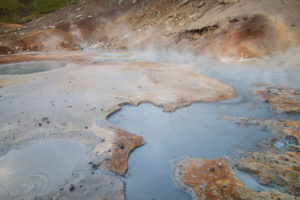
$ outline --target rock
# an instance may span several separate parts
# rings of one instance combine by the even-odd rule
[[[299,153],[292,152],[288,152],[280,153],[269,150],[270,151],[259,152],[255,152],[250,154],[244,158],[237,162],[237,167],[238,169],[256,174],[258,176],[259,182],[265,185],[275,185],[281,188],[281,190],[293,195],[300,196],[300,189],[294,186],[300,184],[300,172],[296,170],[297,166],[297,163],[300,163],[300,157]]]
[[[235,3],[239,0],[218,0],[216,1],[220,4],[230,4]]]
[[[198,7],[198,8],[203,7],[205,3],[204,0],[203,0],[199,2]]]
[[[74,18],[77,19],[84,17],[80,14],[81,15],[78,15]]]
[[[77,45],[75,40],[71,34],[71,33],[56,29],[55,30],[54,25],[51,29],[47,29],[22,36],[17,39],[13,41],[12,46],[17,46],[20,48],[38,51],[45,50],[43,51],[60,50],[74,50]]]
[[[0,46],[0,55],[3,54],[9,54],[9,52],[14,53],[12,52],[14,51],[9,48],[5,46]]]
[[[72,184],[71,183],[69,190],[71,192],[73,192],[75,190],[75,186]]]
[[[254,125],[266,128],[274,133],[277,138],[271,138],[270,141],[272,145],[268,145],[263,152],[253,152],[247,155],[242,159],[237,162],[237,168],[240,170],[250,172],[257,175],[258,179],[261,184],[274,186],[278,187],[282,191],[298,196],[300,195],[300,189],[297,187],[300,183],[300,172],[299,168],[300,158],[300,148],[299,144],[300,138],[300,122],[286,120],[272,121],[263,119],[259,120],[253,120],[253,118],[244,117],[235,121],[245,125]]]
[[[190,0],[183,0],[180,4],[180,5],[184,5],[190,2],[188,1]]]
[[[127,170],[127,165],[128,165],[127,161],[131,151],[132,151],[136,148],[144,144],[144,141],[142,137],[135,135],[120,129],[115,129],[115,133],[117,134],[118,139],[114,142],[114,146],[115,146],[112,153],[112,157],[109,163],[109,164],[108,168],[113,172],[117,173],[118,174],[125,175],[125,174]]]
[[[251,190],[242,183],[239,180],[232,169],[232,167],[228,160],[221,158],[209,160],[208,159],[192,158],[188,157],[178,163],[175,169],[174,176],[175,181],[182,187],[186,188],[190,192],[194,199],[209,200],[217,200],[221,199],[232,200],[239,200],[246,199],[250,200],[265,199],[272,199],[276,200],[281,199],[291,200],[300,199],[300,198],[285,194],[279,192],[274,190],[261,192],[256,193]],[[214,173],[210,173],[212,168],[214,169]],[[222,163],[222,168],[221,166],[217,163]]]
[[[291,114],[300,113],[300,90],[298,89],[288,87],[280,86],[265,85],[265,89],[256,91],[257,96],[262,97],[272,108],[273,109],[281,112],[285,112]]]

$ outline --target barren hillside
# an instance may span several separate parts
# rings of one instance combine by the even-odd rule
[[[104,0],[94,1],[90,0],[75,3],[27,23],[21,27],[5,24],[1,24],[0,43],[2,53],[10,53],[24,51],[38,51],[71,50],[85,48],[108,49],[161,49],[210,54],[221,59],[228,58],[240,59],[241,58],[262,57],[266,55],[285,50],[291,47],[300,46],[300,2],[296,0],[232,0],[228,1],[222,0],[160,0],[138,1],[110,1]]]

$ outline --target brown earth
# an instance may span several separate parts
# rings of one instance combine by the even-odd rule
[[[241,183],[235,174],[229,161],[225,159],[221,158],[209,160],[208,159],[192,158],[188,157],[178,163],[175,170],[175,181],[179,182],[180,185],[188,190],[192,194],[194,199],[209,200],[215,200],[224,199],[228,200],[233,199],[237,200],[248,199],[275,199],[273,200],[283,199],[290,200],[298,199],[300,198],[281,193],[275,190],[267,192],[254,192]]]
[[[113,150],[111,159],[109,160],[109,164],[108,169],[113,172],[118,174],[125,175],[126,171],[127,171],[128,165],[127,161],[131,152],[132,151],[136,148],[144,144],[144,141],[142,137],[132,134],[123,130],[114,128],[117,138],[114,143],[115,148]]]
[[[164,0],[138,1],[134,4],[130,1],[114,1],[110,2],[103,0],[99,1],[88,1],[84,4],[74,4],[28,23],[20,30],[0,35],[0,45],[9,47],[11,49],[17,49],[13,41],[18,41],[25,37],[35,37],[31,34],[38,32],[40,36],[55,32],[55,38],[59,35],[60,39],[52,47],[48,48],[49,43],[43,44],[36,42],[32,46],[24,44],[24,48],[17,51],[28,50],[33,51],[42,50],[73,49],[77,46],[104,49],[123,49],[127,48],[138,49],[172,49],[187,52],[209,54],[220,59],[240,59],[256,57],[262,57],[269,54],[285,50],[291,47],[300,46],[300,13],[300,2],[296,0],[276,0],[254,1],[245,0],[233,1],[195,0],[179,1]],[[42,28],[48,30],[40,32]]]
[[[5,46],[0,46],[0,55],[3,54],[8,54],[13,52],[11,49]]]
[[[41,54],[37,53],[34,53],[30,52],[32,53],[21,54],[1,55],[0,56],[0,64],[16,63],[20,62],[33,61],[38,61],[55,60],[60,61],[79,62],[87,62],[92,58],[88,55],[76,52],[64,52],[63,54],[51,53],[45,53]]]
[[[8,46],[15,46],[14,50],[18,51],[19,50],[40,51],[46,51],[67,50],[76,50],[78,49],[76,40],[74,38],[69,32],[61,31],[63,30],[53,29],[45,29],[47,30],[43,30],[31,33],[21,37],[11,42],[12,43]]]
[[[281,86],[265,85],[262,86],[266,87],[262,90],[260,90],[256,91],[257,96],[262,97],[272,108],[273,109],[281,112],[285,112],[291,114],[296,114],[300,113],[300,91],[299,89]]]
[[[1,23],[0,21],[0,29],[17,29],[22,27],[22,25],[18,24],[13,24]]]

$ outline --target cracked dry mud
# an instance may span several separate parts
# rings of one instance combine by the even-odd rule
[[[124,62],[102,62],[98,55],[77,52],[73,54],[59,55],[52,54],[16,55],[11,56],[18,61],[39,60],[50,60],[59,57],[69,58],[69,63],[64,67],[38,73],[18,75],[1,75],[0,121],[1,131],[0,137],[1,143],[0,154],[4,155],[15,146],[50,140],[61,140],[74,141],[82,144],[85,148],[86,159],[91,161],[79,165],[70,177],[61,177],[67,181],[56,185],[52,194],[42,194],[39,198],[71,199],[76,194],[94,199],[124,199],[124,185],[121,177],[111,174],[111,172],[123,175],[127,169],[127,160],[131,151],[145,142],[141,137],[115,128],[106,121],[107,117],[120,109],[120,106],[126,104],[137,105],[143,102],[150,102],[158,106],[163,107],[165,111],[172,111],[197,101],[211,102],[229,99],[236,96],[235,90],[229,86],[215,79],[203,76],[197,68],[187,65],[153,63],[140,61]],[[122,57],[128,57],[128,53],[110,54],[111,60]],[[0,58],[4,62],[9,62],[10,56],[6,56]],[[87,187],[89,182],[94,185],[96,192]],[[101,186],[104,180],[110,180],[110,185]],[[88,179],[90,173],[95,174],[92,179]],[[74,56],[82,59],[71,60]]]

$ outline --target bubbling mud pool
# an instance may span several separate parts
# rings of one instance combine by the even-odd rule
[[[41,72],[55,69],[60,68],[66,66],[66,63],[61,62],[47,61],[36,61],[34,62],[26,62],[22,63],[6,64],[0,65],[0,75],[12,75],[29,74]]]
[[[72,172],[81,159],[83,159],[84,151],[82,146],[73,142],[65,142],[50,141],[38,143],[28,144],[11,150],[6,154],[0,158],[0,199],[12,199],[16,200],[23,199],[33,199],[39,196],[45,195],[49,193],[59,184],[71,175]]]

